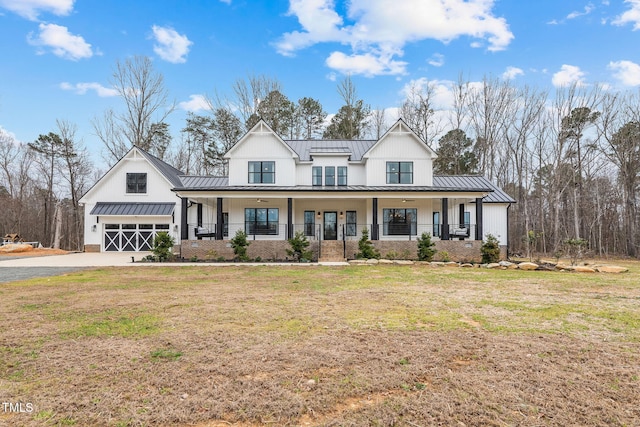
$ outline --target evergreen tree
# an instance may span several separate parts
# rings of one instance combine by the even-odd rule
[[[436,174],[448,175],[477,174],[478,159],[472,149],[472,140],[466,136],[465,132],[459,129],[455,129],[450,131],[441,138],[439,142],[439,147],[437,151],[438,158],[434,160],[433,167]]]

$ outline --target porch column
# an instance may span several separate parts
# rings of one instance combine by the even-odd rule
[[[476,229],[475,240],[483,240],[483,198],[476,198]]]
[[[224,229],[223,218],[223,198],[219,197],[216,200],[216,227],[215,232],[216,236],[216,240],[223,240],[223,233]]]
[[[189,233],[187,219],[188,221],[188,198],[181,198],[181,240],[188,240]]]
[[[449,240],[450,238],[449,230],[448,207],[448,198],[442,198],[441,202],[442,208],[442,221],[441,240]]]
[[[374,197],[372,200],[372,221],[371,240],[379,240],[378,214],[378,199]]]
[[[202,203],[198,203],[197,206],[197,227],[202,227],[203,208]],[[198,240],[200,240],[203,238],[201,237],[197,237]]]
[[[288,198],[287,201],[287,239],[289,239],[293,238],[293,213],[292,198]]]

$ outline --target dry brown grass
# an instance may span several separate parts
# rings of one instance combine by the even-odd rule
[[[631,273],[620,275],[582,275],[567,273],[439,269],[420,266],[312,267],[245,267],[115,268],[84,271],[45,281],[34,280],[0,285],[2,328],[0,336],[0,401],[31,403],[36,407],[32,413],[14,414],[0,412],[0,425],[212,426],[425,426],[438,425],[495,426],[518,425],[589,426],[637,426],[640,419],[640,265],[630,262]]]

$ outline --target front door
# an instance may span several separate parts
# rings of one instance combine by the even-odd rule
[[[337,212],[324,212],[324,240],[337,240]]]

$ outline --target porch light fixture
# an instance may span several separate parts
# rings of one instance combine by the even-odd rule
[[[97,230],[97,224],[96,226],[95,224],[91,226],[91,230],[92,232],[96,232]]]
[[[179,227],[178,227],[177,223],[175,226],[174,224],[174,232],[177,232]]]
[[[342,210],[339,215],[340,219],[343,219],[344,217],[344,213]]]
[[[317,218],[319,219],[321,217],[321,213],[319,210],[317,213]]]

